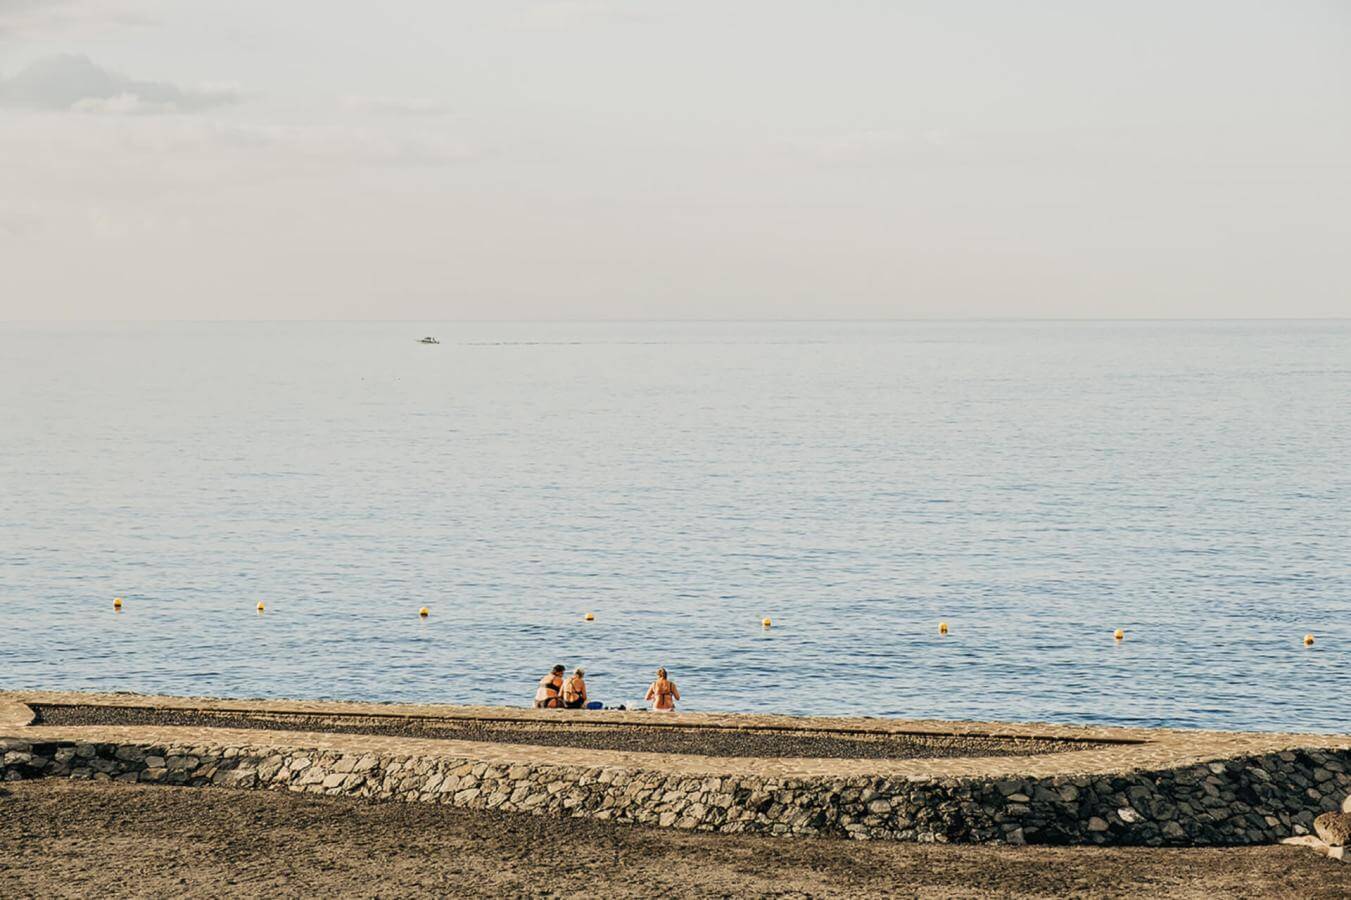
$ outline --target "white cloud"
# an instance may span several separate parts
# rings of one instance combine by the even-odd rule
[[[469,160],[482,155],[467,142],[430,135],[393,135],[381,130],[319,126],[220,126],[213,136],[222,143],[239,148],[267,148],[315,162],[356,163],[383,165],[438,165]]]
[[[648,4],[633,0],[535,0],[522,12],[517,27],[528,30],[555,30],[590,24],[640,24],[654,21]]]
[[[395,166],[431,166],[460,162],[480,157],[482,153],[466,141],[429,134],[395,135],[383,129],[313,125],[271,125],[232,123],[214,119],[162,119],[122,132],[117,139],[123,152],[167,155],[181,158],[229,156],[254,157],[260,161],[273,163],[390,165]]]
[[[0,236],[11,238],[21,238],[35,234],[42,228],[43,222],[41,217],[31,212],[24,210],[0,208]]]
[[[405,98],[359,95],[350,95],[340,99],[345,108],[369,113],[412,116],[431,116],[442,115],[450,112],[450,107],[441,101],[424,97],[409,97]]]
[[[158,223],[154,216],[143,213],[128,214],[115,212],[101,207],[93,207],[87,210],[87,220],[92,235],[99,240],[121,240],[156,231]]]
[[[61,54],[38,59],[8,79],[0,80],[0,105],[39,109],[110,113],[150,113],[193,112],[237,102],[241,96],[236,86],[220,85],[185,88],[169,82],[132,79],[99,66],[85,55]]]
[[[135,94],[123,93],[110,97],[87,97],[75,102],[70,108],[74,111],[79,112],[118,114],[165,113],[175,112],[175,104],[150,101],[145,100]]]
[[[72,6],[72,0],[0,0],[0,29],[5,29],[27,23],[31,23],[61,15]]]
[[[112,27],[141,26],[153,24],[155,20],[144,11],[145,4],[134,0],[0,0],[0,38],[16,36],[34,36],[48,34],[66,34],[74,31],[87,30],[99,31]]]
[[[423,131],[401,134],[382,128],[237,123],[210,116],[163,115],[141,107],[138,99],[114,97],[99,101],[97,111],[136,111],[147,115],[118,117],[54,116],[29,109],[0,113],[0,155],[12,169],[23,164],[43,168],[59,160],[90,175],[115,172],[124,177],[133,170],[155,180],[170,170],[180,177],[215,182],[223,168],[237,177],[321,166],[367,165],[376,166],[433,166],[451,164],[482,158],[485,154],[471,142],[453,136]]]
[[[874,128],[799,139],[790,143],[800,151],[827,165],[838,166],[868,165],[900,159],[916,159],[935,158],[953,142],[953,135],[944,128],[930,128],[920,131],[895,128]]]

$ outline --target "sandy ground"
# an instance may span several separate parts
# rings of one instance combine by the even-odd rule
[[[292,730],[337,733],[366,733],[392,736],[577,747],[596,749],[693,754],[710,756],[907,759],[982,756],[1021,756],[1099,748],[1103,744],[1047,740],[1019,740],[948,735],[863,737],[808,732],[662,728],[655,713],[651,727],[588,727],[578,722],[533,723],[511,727],[483,722],[404,719],[383,720],[352,717],[290,716],[254,716],[192,710],[174,710],[108,706],[64,706],[31,704],[39,719],[33,740],[41,740],[41,727],[98,725],[137,726],[223,727],[258,730]]]
[[[397,803],[373,804],[338,798],[308,798],[282,793],[44,780],[6,784],[0,797],[0,897],[212,896],[265,897],[330,895],[372,897],[438,896],[697,897],[1021,896],[1345,898],[1351,896],[1351,866],[1291,847],[1165,850],[1137,849],[962,847],[698,834]]]

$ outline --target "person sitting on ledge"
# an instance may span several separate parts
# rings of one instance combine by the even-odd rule
[[[560,695],[563,684],[563,674],[566,668],[560,664],[553,667],[550,674],[541,678],[534,700],[534,708],[559,708],[563,705]]]
[[[680,699],[680,695],[677,685],[667,677],[667,672],[665,668],[658,668],[657,677],[648,690],[645,699],[652,702],[652,710],[657,711],[675,711],[675,701]]]
[[[565,708],[572,709],[584,708],[588,701],[583,669],[579,667],[575,669],[574,674],[565,681],[563,687],[563,704]]]

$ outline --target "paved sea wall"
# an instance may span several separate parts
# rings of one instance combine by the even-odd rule
[[[406,756],[244,746],[210,746],[0,739],[0,777],[6,780],[46,777],[275,790],[577,817],[722,832],[754,832],[930,842],[984,842],[1140,845],[1217,845],[1267,843],[1310,831],[1316,814],[1337,809],[1351,790],[1351,750],[1294,750],[1238,757],[1158,771],[1030,778],[912,777],[776,778],[750,775],[694,776],[641,769],[540,764],[495,764],[467,758]]]

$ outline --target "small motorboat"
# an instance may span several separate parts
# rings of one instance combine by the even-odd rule
[[[440,344],[439,340],[432,336],[427,336],[420,339],[418,343],[427,344]]]

